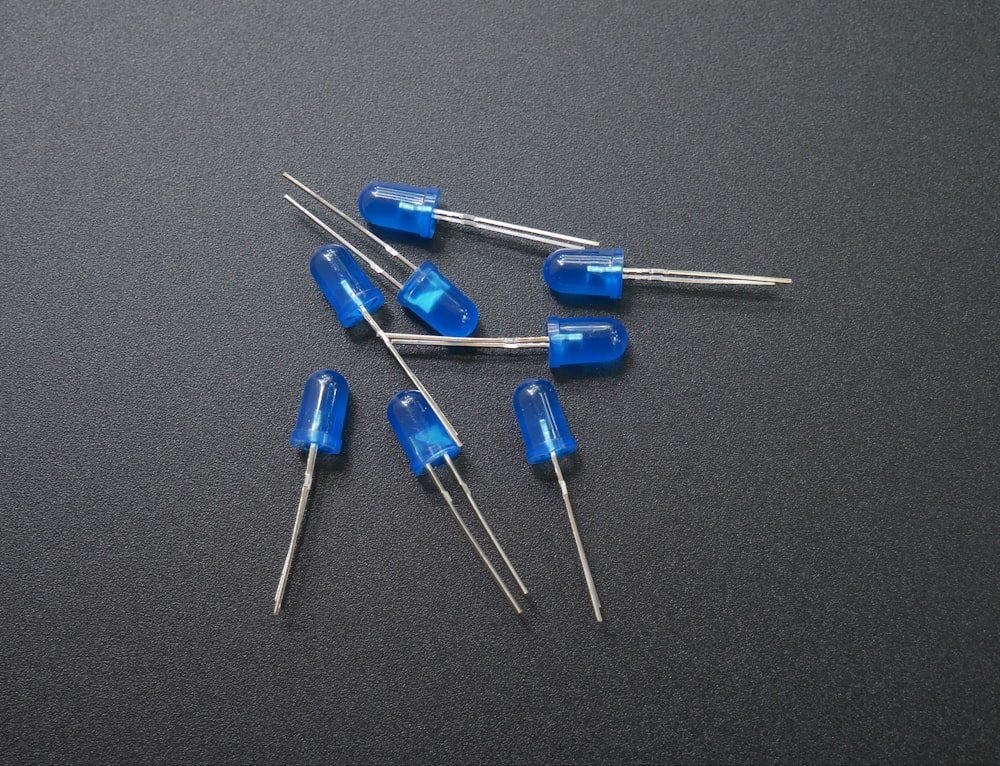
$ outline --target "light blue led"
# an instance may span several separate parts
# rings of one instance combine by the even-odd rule
[[[290,439],[291,445],[301,449],[308,449],[305,473],[290,544],[287,552],[275,597],[274,616],[279,615],[285,594],[311,488],[318,453],[339,454],[342,446],[342,437],[349,395],[347,381],[333,369],[323,369],[313,373],[308,377],[304,386],[297,422]]]
[[[603,622],[602,609],[570,499],[567,485],[558,458],[576,451],[578,445],[570,432],[558,397],[552,384],[542,379],[527,379],[519,385],[513,395],[513,407],[526,449],[526,458],[529,464],[537,464],[550,461],[558,481],[573,534],[596,620]]]
[[[434,211],[440,201],[441,189],[431,187],[420,187],[381,181],[373,181],[364,186],[358,197],[358,205],[361,215],[371,224],[385,228],[414,234],[426,238],[431,238],[434,233],[436,221]]]
[[[381,307],[384,302],[384,297],[353,259],[346,249],[338,245],[324,245],[314,252],[310,261],[310,270],[316,282],[330,303],[342,325],[346,328],[352,327],[363,320],[362,306],[370,313]]]
[[[435,231],[436,222],[440,221],[523,239],[550,244],[560,247],[599,246],[598,242],[482,217],[438,208],[442,189],[435,187],[421,187],[382,181],[373,181],[364,186],[358,197],[358,207],[363,219],[376,226],[412,234],[425,238],[431,238]]]
[[[774,286],[792,283],[790,279],[724,273],[675,270],[655,268],[624,268],[624,251],[620,248],[606,249],[560,249],[550,254],[543,263],[542,274],[546,283],[556,294],[621,299],[624,280],[647,281],[688,285],[729,286]]]
[[[549,342],[549,367],[556,368],[564,366],[602,365],[617,361],[624,353],[628,344],[628,335],[623,323],[613,318],[580,318],[562,319],[550,316],[547,321],[547,331]]]
[[[428,474],[442,496],[475,551],[515,611],[520,614],[522,609],[515,597],[484,553],[457,510],[453,500],[433,469],[445,463],[461,487],[479,521],[524,595],[528,592],[472,496],[470,489],[460,475],[452,460],[460,451],[460,446],[450,435],[423,395],[418,390],[402,391],[392,397],[387,408],[387,418],[409,461],[412,472],[419,476]]]
[[[474,303],[458,288],[440,273],[430,261],[424,261],[405,283],[397,295],[399,303],[412,311],[432,328],[442,335],[465,337],[471,335],[478,323],[478,310]]]
[[[612,318],[584,318],[564,319],[549,316],[547,323],[547,336],[535,337],[495,337],[491,338],[473,337],[436,336],[400,333],[386,333],[386,337],[395,345],[439,346],[473,348],[538,349],[547,347],[550,367],[555,368],[566,366],[578,367],[595,366],[603,367],[621,358],[628,346],[628,334],[621,322]]]
[[[321,453],[339,454],[342,446],[342,434],[346,416],[349,394],[348,384],[342,375],[331,369],[325,369],[314,372],[307,378],[304,388],[298,418],[290,439],[290,444],[300,449],[307,449],[314,444]]]
[[[387,418],[401,445],[410,463],[411,470],[417,475],[424,475],[427,471],[427,466],[438,466],[444,463],[446,458],[455,457],[460,451],[460,447],[431,408],[425,398],[419,391],[409,390],[400,393],[391,398],[387,410]]]
[[[593,296],[620,299],[622,295],[624,253],[622,248],[584,250],[560,249],[550,254],[544,262],[542,271],[544,280],[553,291],[564,294]]]
[[[575,452],[577,448],[577,444],[570,431],[554,387],[548,381],[541,379],[527,379],[519,385],[513,394],[513,406],[526,448],[526,459],[532,465],[550,460],[553,452],[557,457]]]

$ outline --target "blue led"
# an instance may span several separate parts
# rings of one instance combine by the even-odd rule
[[[339,454],[342,446],[342,437],[349,395],[348,385],[343,376],[331,369],[325,369],[312,373],[306,380],[296,426],[292,432],[290,440],[291,445],[300,449],[307,449],[315,444],[319,452],[331,454]]]
[[[458,288],[440,273],[430,261],[424,261],[404,284],[397,296],[399,303],[409,309],[441,335],[465,337],[470,335],[476,328],[478,321],[478,311],[474,303]]]
[[[437,466],[445,462],[446,457],[451,458],[460,453],[460,447],[431,408],[423,395],[416,390],[407,390],[396,395],[390,400],[387,410],[387,418],[409,460],[412,471],[419,476],[427,473],[427,466]]]
[[[440,188],[420,187],[381,181],[374,181],[367,184],[362,190],[358,199],[359,212],[369,223],[382,227],[410,233],[426,238],[431,238],[434,233],[436,221],[433,213],[440,200],[441,192]]]
[[[513,394],[513,407],[526,449],[526,458],[529,464],[537,464],[550,461],[559,484],[596,620],[603,622],[602,608],[569,496],[568,487],[559,464],[559,457],[576,451],[578,445],[570,432],[557,395],[550,382],[540,379],[528,379],[520,384]]]
[[[522,609],[515,597],[485,554],[456,508],[453,499],[433,469],[446,463],[463,490],[477,518],[516,582],[524,594],[528,592],[472,496],[470,489],[451,460],[460,452],[460,446],[450,435],[441,420],[431,408],[423,394],[415,390],[408,390],[391,397],[387,410],[387,417],[409,461],[412,472],[418,476],[429,475],[476,553],[516,612],[520,614]]]
[[[401,333],[386,333],[385,337],[394,345],[439,346],[473,348],[534,349],[548,348],[549,367],[599,365],[606,365],[619,359],[624,353],[628,344],[628,336],[625,328],[620,321],[612,318],[582,318],[564,319],[549,317],[547,321],[547,336],[531,337],[464,337],[421,335]]]
[[[559,249],[547,257],[542,269],[543,279],[554,292],[566,295],[577,295],[621,299],[624,280],[710,286],[746,286],[769,287],[790,284],[791,279],[738,274],[649,268],[624,268],[624,251],[620,248],[606,249]]]
[[[310,270],[315,280],[333,308],[339,320],[344,327],[351,327],[364,320],[361,311],[362,306],[370,313],[383,306],[384,297],[353,259],[346,249],[338,245],[324,245],[314,252],[310,261]]]
[[[340,374],[330,368],[313,372],[306,380],[297,421],[290,439],[291,446],[308,450],[305,472],[290,543],[275,596],[274,616],[279,615],[290,576],[292,564],[301,530],[311,488],[318,453],[339,454],[342,446],[342,437],[349,395],[348,383]]]
[[[434,235],[437,220],[532,241],[550,244],[560,247],[599,246],[598,242],[548,231],[439,208],[441,189],[433,187],[420,187],[381,181],[374,181],[367,184],[359,194],[358,207],[363,218],[373,225],[430,238]],[[307,192],[306,187],[291,179]]]
[[[513,394],[513,406],[526,448],[526,458],[529,464],[534,464],[549,461],[553,452],[557,457],[575,452],[577,448],[577,443],[571,434],[554,387],[548,381],[541,379],[527,379],[519,385]]]
[[[624,353],[628,344],[628,335],[623,323],[613,318],[580,318],[562,319],[550,316],[547,321],[547,332],[549,340],[549,367],[554,368],[569,365],[605,364],[619,359]]]
[[[622,295],[624,254],[623,248],[584,250],[562,249],[553,252],[545,260],[542,271],[544,280],[553,291],[564,294],[594,296],[620,299]]]

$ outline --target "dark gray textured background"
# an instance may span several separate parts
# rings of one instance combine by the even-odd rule
[[[999,759],[1000,314],[997,307],[1000,21],[995,3],[503,3],[265,3],[68,4],[9,2],[0,5],[0,160],[4,179],[0,215],[0,576],[0,762],[196,763],[995,762]],[[471,553],[439,498],[412,476],[384,418],[386,400],[406,383],[373,338],[343,332],[308,274],[308,254],[325,240],[281,201],[287,169],[351,210],[360,185],[375,177],[444,187],[444,206],[624,245],[629,265],[740,271],[795,278],[779,296],[634,287],[619,306],[560,307],[538,276],[545,249],[444,229],[431,249],[436,263],[479,302],[482,334],[541,334],[547,313],[620,315],[634,341],[625,365],[612,377],[554,377],[581,450],[568,478],[608,622],[594,624],[556,484],[526,466],[508,399],[520,379],[549,374],[542,355],[414,353],[412,362],[468,443],[459,465],[531,590],[526,616],[517,619]],[[345,454],[321,463],[283,618],[271,617],[272,598],[291,527],[304,462],[287,444],[305,375],[322,366],[337,367],[353,385]],[[417,331],[414,322],[391,303],[381,317],[394,330]]]

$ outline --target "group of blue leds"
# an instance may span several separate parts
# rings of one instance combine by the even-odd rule
[[[471,337],[479,321],[476,305],[428,260],[417,266],[390,244],[286,172],[286,179],[373,242],[413,273],[403,283],[288,194],[283,198],[338,243],[320,246],[310,258],[310,271],[345,329],[366,322],[415,387],[391,397],[386,415],[416,476],[429,475],[472,547],[517,614],[524,610],[469,528],[435,470],[445,465],[464,493],[478,521],[522,595],[528,592],[453,462],[463,446],[453,425],[403,358],[396,346],[435,346],[548,350],[549,367],[611,365],[623,355],[629,340],[624,325],[614,318],[548,318],[545,336],[493,338]],[[683,284],[773,286],[791,283],[789,279],[721,273],[625,267],[622,248],[602,249],[598,242],[439,208],[441,190],[377,181],[364,186],[357,202],[362,217],[373,226],[431,239],[439,221],[557,246],[544,262],[541,275],[556,294],[621,299],[624,280],[642,280]],[[349,393],[346,379],[332,368],[316,371],[306,380],[298,418],[289,442],[309,454],[290,544],[275,597],[274,615],[280,613],[312,483],[318,453],[340,454]],[[596,621],[603,621],[601,606],[558,458],[577,450],[554,387],[544,379],[522,381],[513,394],[513,410],[524,441],[528,464],[551,462],[558,481]],[[384,296],[355,261],[354,256],[397,289],[397,300],[440,335],[429,335],[385,332],[372,315],[384,304]]]

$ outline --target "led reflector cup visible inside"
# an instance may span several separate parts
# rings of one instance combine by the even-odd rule
[[[310,261],[310,271],[321,290],[329,301],[342,325],[346,328],[354,326],[363,320],[361,306],[371,313],[375,311],[383,305],[384,297],[353,259],[350,254],[344,247],[337,245],[325,245],[314,252]]]
[[[453,457],[460,453],[460,448],[419,391],[409,390],[397,394],[391,398],[387,410],[387,418],[401,445],[410,463],[411,470],[418,476],[425,474],[427,465],[436,466],[444,462],[445,457]]]
[[[339,454],[342,447],[342,434],[345,421],[349,395],[348,385],[343,376],[331,369],[324,369],[312,373],[305,382],[301,404],[296,424],[290,438],[290,444],[300,449],[307,449],[315,443],[319,452],[331,454]]]
[[[400,304],[412,311],[432,328],[442,335],[465,337],[471,335],[478,323],[478,310],[472,301],[458,288],[440,273],[430,261],[424,261],[407,281],[397,295]]]
[[[532,464],[548,461],[554,452],[557,457],[577,451],[577,444],[570,431],[554,387],[548,381],[540,379],[528,379],[521,383],[515,391],[513,397],[513,406],[525,445],[527,463]]]
[[[571,295],[580,295],[620,299],[622,295],[624,252],[622,248],[585,250],[577,249],[562,249],[554,251],[545,260],[542,271],[544,280],[554,292]]]
[[[441,194],[440,188],[426,187],[419,187],[380,181],[374,181],[367,184],[359,194],[358,205],[361,215],[371,224],[382,227],[410,233],[426,238],[431,238],[434,233],[436,221],[433,215],[433,210],[438,207]]]
[[[566,365],[606,364],[619,359],[624,353],[628,344],[628,334],[623,324],[614,318],[582,318],[562,319],[550,316],[547,321],[547,332],[549,339],[549,367],[556,368]]]

